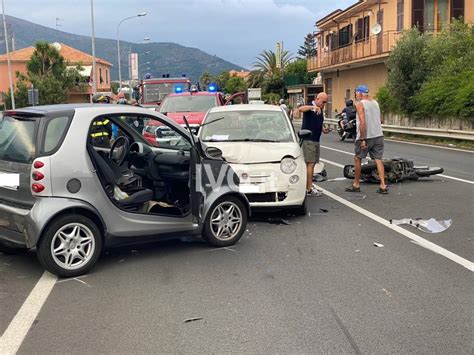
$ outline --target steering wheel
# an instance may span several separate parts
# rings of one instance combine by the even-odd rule
[[[260,132],[256,135],[256,139],[262,139],[275,141],[279,141],[281,138],[280,136],[273,132],[269,130],[264,131],[266,130]]]
[[[130,143],[128,138],[124,136],[119,136],[114,142],[110,150],[109,157],[112,161],[116,162],[119,166],[121,166],[125,160],[128,154]],[[119,148],[119,143],[122,143],[121,150],[121,151],[116,153],[115,150],[118,146]]]

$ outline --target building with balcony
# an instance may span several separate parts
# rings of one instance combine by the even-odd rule
[[[320,19],[316,23],[317,30],[315,34],[317,43],[317,55],[308,58],[308,71],[321,73],[324,89],[329,95],[327,111],[330,115],[336,108],[339,112],[345,105],[345,100],[353,97],[355,87],[359,84],[367,84],[373,96],[386,81],[388,73],[386,63],[390,53],[395,46],[403,30],[409,29],[415,26],[424,32],[436,32],[441,30],[454,18],[463,18],[465,22],[470,23],[474,22],[474,0],[360,0],[345,10],[338,9]]]
[[[92,91],[92,81],[94,78],[92,71],[92,66],[93,56],[74,48],[61,43],[53,43],[60,53],[65,59],[69,66],[75,66],[80,64],[82,68],[81,74],[84,82],[91,84],[81,88],[73,89],[69,92],[68,103],[84,103],[89,102]],[[13,83],[15,87],[17,81],[16,72],[19,72],[23,74],[27,74],[27,63],[36,49],[32,46],[10,52],[10,58]],[[97,92],[111,92],[110,73],[110,69],[112,64],[100,58],[96,58],[96,73],[95,77],[97,82]],[[0,104],[3,104],[3,94],[9,91],[7,55],[0,55]]]

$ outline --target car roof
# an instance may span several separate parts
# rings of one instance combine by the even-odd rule
[[[208,113],[218,112],[237,111],[269,111],[282,112],[282,110],[279,106],[263,104],[239,104],[235,105],[230,105],[215,107],[210,109]]]
[[[14,112],[29,113],[39,115],[43,115],[52,114],[60,112],[88,110],[92,109],[96,110],[99,114],[103,111],[105,113],[114,113],[127,112],[134,113],[150,114],[150,110],[148,108],[144,108],[137,106],[128,105],[110,104],[59,104],[55,105],[49,105],[29,107],[21,108],[14,110],[9,110],[5,112]]]

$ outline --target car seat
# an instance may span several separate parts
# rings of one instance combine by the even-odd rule
[[[149,189],[138,187],[127,191],[127,194],[119,188],[113,171],[102,156],[94,149],[92,145],[88,145],[88,150],[96,166],[99,175],[101,179],[105,184],[107,194],[115,201],[118,206],[127,209],[133,209],[150,201],[153,199],[153,191]]]

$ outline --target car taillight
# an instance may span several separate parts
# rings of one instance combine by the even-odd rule
[[[33,192],[35,193],[39,193],[43,191],[45,188],[45,186],[39,183],[33,183],[31,187]]]
[[[44,165],[44,163],[40,161],[35,161],[33,166],[34,166],[35,169],[38,169],[43,167]]]
[[[33,180],[38,181],[43,179],[44,178],[44,174],[42,174],[42,173],[38,171],[34,171],[32,174],[32,176]]]

